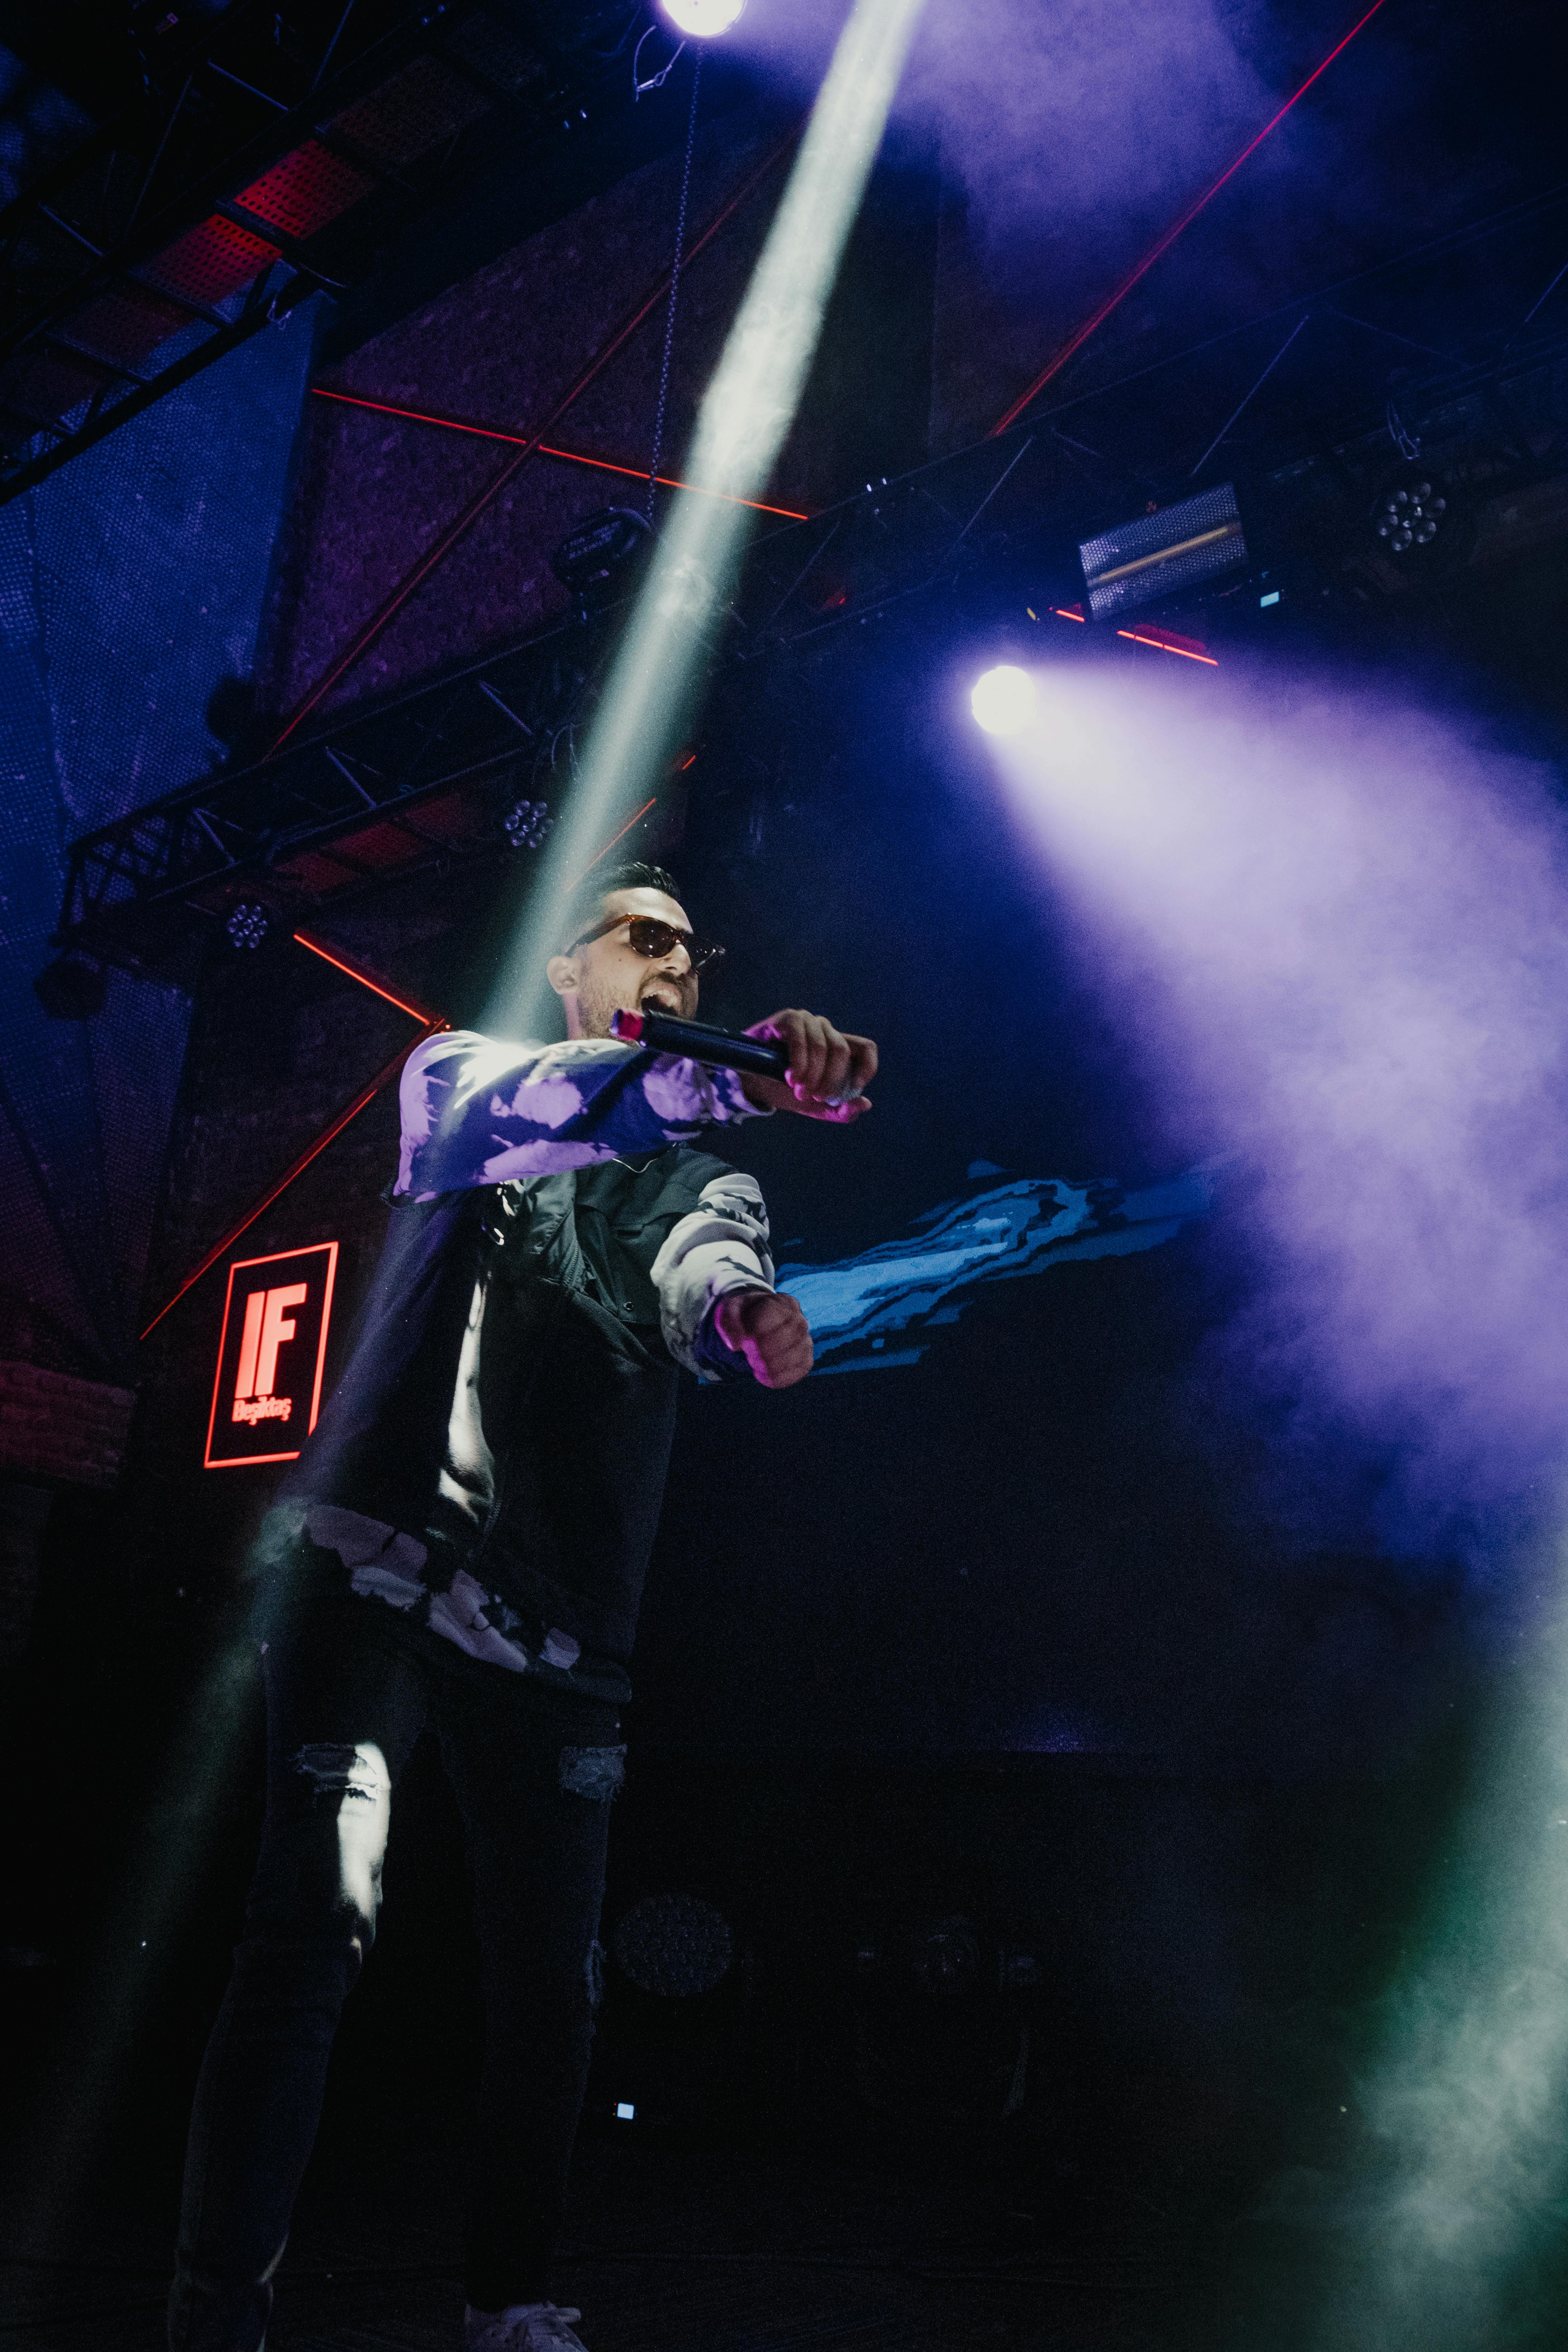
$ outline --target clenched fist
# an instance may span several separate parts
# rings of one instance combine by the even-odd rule
[[[763,1386],[779,1390],[804,1379],[813,1367],[814,1348],[805,1313],[794,1297],[755,1289],[731,1292],[721,1298],[714,1313],[715,1327],[728,1348],[743,1355],[754,1377]]]

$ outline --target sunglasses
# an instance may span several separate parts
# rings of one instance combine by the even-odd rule
[[[652,961],[668,957],[678,945],[685,949],[692,973],[700,973],[723,956],[726,950],[720,944],[699,941],[691,932],[660,919],[623,914],[611,916],[574,941],[570,952],[626,925],[633,951]]]

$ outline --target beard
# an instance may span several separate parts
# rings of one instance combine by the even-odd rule
[[[638,990],[634,1004],[624,1003],[624,992],[590,971],[577,992],[578,1016],[586,1037],[609,1037],[612,1016],[619,1010],[639,1010],[654,1007],[689,1019],[696,1012],[697,990],[693,980],[681,981],[668,974],[650,974]]]

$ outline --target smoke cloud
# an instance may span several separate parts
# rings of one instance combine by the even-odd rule
[[[991,241],[1002,243],[1066,215],[1078,218],[1188,194],[1211,172],[1230,131],[1247,134],[1267,113],[1265,87],[1240,51],[1217,0],[1176,0],[1153,10],[1127,0],[1061,0],[1047,8],[1027,0],[928,0],[898,101],[897,119],[940,132],[945,163],[963,184]],[[831,0],[752,0],[728,42],[764,61],[779,75],[812,79],[845,12]]]
[[[1256,2218],[1273,2259],[1231,2283],[1237,2326],[1225,2341],[1298,2352],[1473,2352],[1561,2341],[1564,2086],[1568,1713],[1561,1540],[1520,1542],[1521,1501],[1560,1522],[1568,1421],[1568,1121],[1562,1036],[1568,1012],[1568,828],[1543,771],[1492,749],[1474,729],[1382,691],[1234,675],[1172,677],[1089,665],[1044,672],[1036,727],[996,750],[1018,814],[1077,905],[1084,953],[1143,1047],[1150,1079],[1184,1150],[1197,1132],[1250,1171],[1251,1301],[1219,1337],[1234,1409],[1270,1397],[1304,1489],[1321,1491],[1345,1454],[1383,1462],[1383,1538],[1420,1549],[1468,1531],[1471,1571],[1521,1600],[1534,1631],[1494,1684],[1491,1720],[1424,1909],[1383,1997],[1361,2021],[1365,2053],[1335,2171],[1299,2168],[1277,2178]]]
[[[1141,674],[1089,664],[1043,671],[1037,723],[996,750],[1018,814],[1080,911],[1084,954],[1103,976],[1109,1005],[1136,1034],[1175,1150],[1230,1154],[1250,1178],[1242,1215],[1255,1268],[1250,1299],[1214,1343],[1236,1409],[1271,1412],[1276,1465],[1294,1467],[1300,1507],[1319,1508],[1349,1459],[1374,1481],[1377,1536],[1395,1549],[1458,1549],[1478,1567],[1525,1507],[1557,1502],[1568,1438],[1568,1115],[1563,1038],[1568,995],[1568,831],[1543,770],[1489,747],[1479,730],[1377,690],[1239,676]]]

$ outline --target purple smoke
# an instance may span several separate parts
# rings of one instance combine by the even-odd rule
[[[938,131],[945,165],[971,199],[984,242],[1016,249],[1110,210],[1119,215],[1187,196],[1226,157],[1226,142],[1250,133],[1266,113],[1268,92],[1240,51],[1232,11],[1216,0],[1171,0],[1152,10],[1139,0],[1068,0],[1047,10],[1032,0],[927,0],[895,110],[900,120]],[[777,76],[814,87],[847,11],[847,0],[752,0],[726,44],[767,64]]]
[[[1016,810],[1081,919],[1082,951],[1103,978],[1110,1010],[1135,1033],[1177,1149],[1230,1153],[1257,1177],[1245,1211],[1255,1268],[1250,1300],[1215,1343],[1232,1391],[1269,1401],[1300,1483],[1348,1449],[1382,1461],[1381,1537],[1405,1549],[1451,1543],[1556,1498],[1568,1437],[1568,1115],[1563,1056],[1568,995],[1568,832],[1542,770],[1488,747],[1477,730],[1386,691],[1230,672],[1173,675],[1087,663],[1041,671],[1039,719],[1028,733],[994,747]]]

